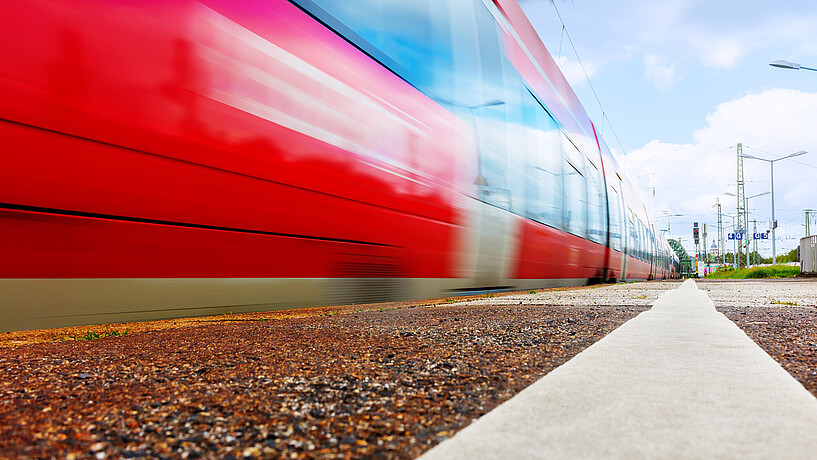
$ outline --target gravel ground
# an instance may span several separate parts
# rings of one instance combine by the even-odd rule
[[[89,341],[47,342],[84,334],[83,328],[6,334],[0,353],[0,457],[187,457],[370,458],[412,458],[439,443],[642,311],[663,290],[673,287],[656,282],[629,285],[543,291],[527,297],[493,296],[465,303],[447,299],[424,303],[334,308],[119,325],[111,329],[131,328],[132,334]]]
[[[817,398],[817,279],[773,279],[771,280],[697,280],[698,287],[707,291],[715,304],[716,308],[739,326],[749,336]]]
[[[429,449],[538,379],[649,306],[662,292],[677,287],[679,282],[649,282],[428,301],[328,308],[113,325],[112,330],[131,329],[129,335],[90,341],[63,341],[101,328],[77,328],[4,334],[0,338],[0,457],[165,458],[209,457],[336,458],[412,458]],[[817,280],[697,281],[719,308],[817,396]]]

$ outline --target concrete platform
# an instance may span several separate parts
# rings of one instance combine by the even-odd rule
[[[817,458],[817,400],[725,316],[717,312],[707,294],[697,288],[694,281],[688,279],[680,288],[663,293],[649,311],[642,313],[485,416],[420,457],[430,459],[523,458]]]

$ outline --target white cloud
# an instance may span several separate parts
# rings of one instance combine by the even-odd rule
[[[809,143],[817,149],[817,132],[814,128],[817,120],[817,93],[807,93],[789,89],[770,89],[760,93],[750,94],[738,99],[721,104],[707,118],[708,127],[694,133],[696,143],[709,144],[729,138],[740,140],[755,147],[773,149],[779,154],[804,148],[798,144]]]
[[[745,153],[764,158],[774,158],[805,149],[810,154],[775,164],[775,197],[776,217],[782,223],[790,223],[781,233],[789,232],[790,244],[794,246],[804,209],[817,206],[817,128],[817,94],[785,89],[771,89],[719,104],[707,118],[707,126],[693,133],[693,142],[686,144],[673,144],[655,140],[628,154],[626,162],[647,186],[656,188],[657,208],[687,216],[673,219],[672,233],[687,239],[692,221],[708,222],[713,227],[716,223],[713,205],[719,197],[725,213],[735,213],[735,198],[722,195],[728,191],[736,193],[737,171],[736,148],[727,148],[741,142]],[[769,191],[769,163],[746,159],[744,163],[745,191],[748,196]],[[765,228],[765,223],[770,217],[770,199],[769,195],[749,201],[751,219],[758,218],[758,228]],[[769,249],[760,248],[762,253],[770,253]]]
[[[781,5],[766,3],[762,5],[746,6],[738,4],[718,3],[689,0],[668,1],[632,0],[628,8],[622,8],[615,40],[634,40],[643,55],[648,56],[658,50],[691,68],[695,63],[710,68],[733,70],[750,54],[762,49],[773,49],[806,50],[809,56],[814,54],[815,36],[812,25],[817,18],[813,10],[795,5]],[[723,16],[731,12],[735,13],[725,22]],[[747,8],[743,11],[733,11],[734,8]]]
[[[707,37],[703,35],[695,36],[693,43],[697,50],[699,59],[705,66],[718,68],[733,69],[738,65],[740,61],[748,52],[746,45],[747,41],[737,37]]]
[[[644,57],[643,62],[644,70],[646,78],[656,86],[660,90],[664,92],[680,80],[676,64],[670,62],[664,57],[651,54]]]
[[[582,64],[575,60],[570,60],[567,56],[563,55],[556,59],[558,66],[572,87],[584,87],[587,83],[587,78],[585,75],[585,71],[591,79],[595,74],[595,67],[592,63],[584,62],[584,69],[582,69]]]

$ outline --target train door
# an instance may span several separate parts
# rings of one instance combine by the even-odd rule
[[[616,196],[617,200],[613,205],[618,207],[618,216],[620,216],[620,240],[622,256],[620,266],[618,268],[620,275],[619,279],[626,280],[628,273],[628,256],[630,255],[632,246],[630,236],[633,226],[632,217],[624,203],[624,190],[620,176],[617,173],[614,182],[617,186],[619,192]]]
[[[658,278],[658,269],[659,271],[658,262],[659,260],[657,256],[658,254],[658,249],[656,243],[654,226],[650,223],[648,231],[649,232],[648,239],[650,249],[650,253],[648,257],[650,261],[650,274],[648,279],[654,279]]]
[[[608,188],[609,227],[608,225],[609,237],[608,265],[610,272],[608,275],[610,279],[620,279],[624,277],[622,263],[624,259],[624,247],[623,243],[624,229],[624,215],[622,214],[621,195],[615,187],[620,185],[614,186],[612,179]]]
[[[515,193],[514,188],[524,186],[523,181],[511,182],[512,169],[509,124],[514,121],[515,111],[521,112],[516,88],[519,78],[503,54],[498,27],[488,7],[481,2],[457,1],[449,5],[458,7],[450,14],[454,70],[454,83],[450,105],[473,127],[477,144],[477,164],[478,174],[475,181],[477,202],[468,207],[470,217],[467,256],[468,276],[471,287],[486,288],[506,286],[514,244],[517,240],[514,229],[519,220],[511,214],[521,208],[520,193]]]

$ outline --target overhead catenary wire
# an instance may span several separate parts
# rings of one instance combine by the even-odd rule
[[[555,2],[551,0],[550,2],[554,9],[563,29],[563,36],[567,37],[571,47],[594,97],[602,113],[601,126],[600,134],[603,138],[605,124],[606,123],[616,142],[623,156],[627,158],[627,151],[624,147],[618,135],[609,118],[591,80],[581,59],[567,27]],[[633,175],[639,184],[640,188],[647,192],[648,196],[652,196],[651,187],[643,181],[642,177],[638,175]],[[559,60],[561,60],[561,42],[560,44]]]
[[[565,27],[563,23],[561,33],[559,47],[559,51],[558,55],[557,64],[561,61],[562,51],[563,40],[565,32]]]
[[[687,164],[691,162],[697,161],[709,156],[717,154],[722,152],[727,151],[735,147],[735,144],[720,150],[707,153],[697,156],[697,157],[670,164],[667,167],[657,171],[654,171],[653,174],[676,168],[683,165]]]
[[[555,2],[550,2],[553,7],[562,26],[562,37],[566,36],[575,55],[577,60],[598,105],[602,112],[601,134],[603,134],[605,119],[621,150],[622,154],[626,156],[627,152],[620,140],[608,117],[606,117],[606,112],[604,108],[581,59],[567,27]],[[559,60],[561,60],[562,52],[562,44],[560,39]]]

